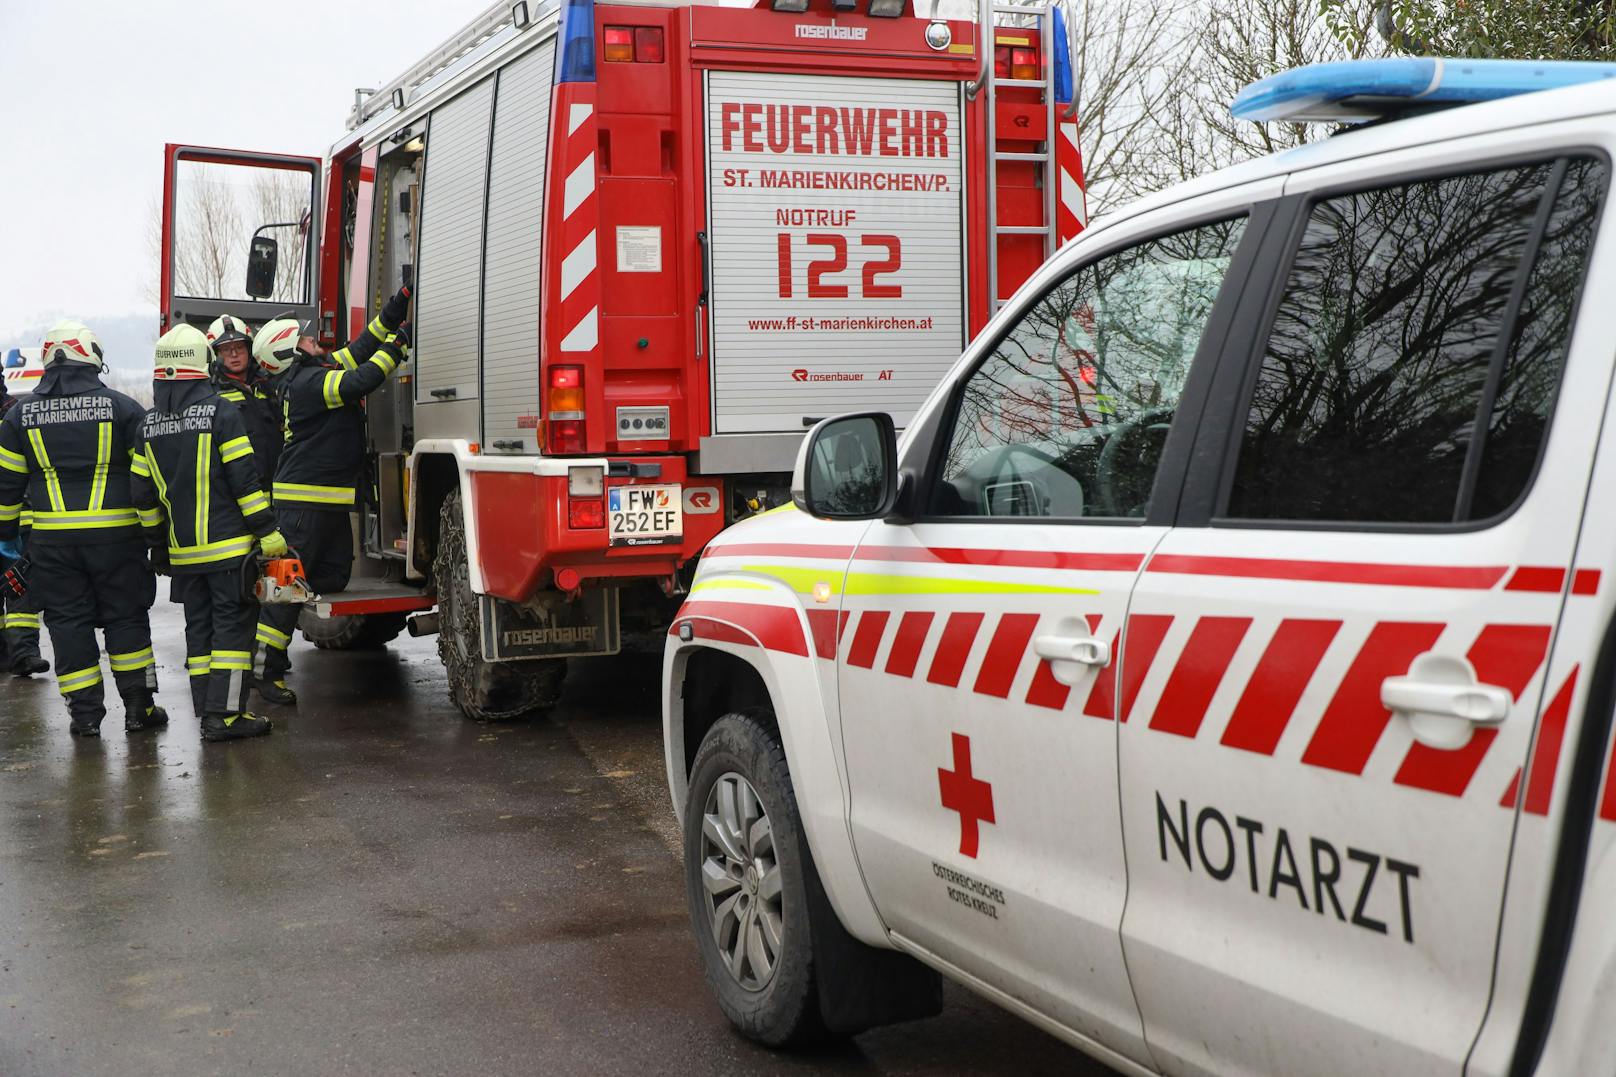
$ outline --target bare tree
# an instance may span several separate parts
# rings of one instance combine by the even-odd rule
[[[269,224],[294,224],[293,228],[278,228],[266,233],[281,245],[272,301],[288,303],[305,302],[304,283],[307,265],[306,251],[311,230],[309,181],[306,173],[281,170],[261,169],[254,186],[257,219],[254,228]]]
[[[244,270],[245,237],[241,211],[231,186],[205,175],[198,175],[180,188],[180,199],[175,208],[173,264],[173,285],[175,294],[196,297],[223,297],[237,295]]]
[[[1177,62],[1193,45],[1194,31],[1191,19],[1193,0],[1115,0],[1106,4],[1084,3],[1070,7],[1075,71],[1074,97],[1091,215],[1158,187],[1163,170],[1153,158],[1160,152],[1159,124],[1164,113],[1170,113],[1173,100],[1187,89]]]

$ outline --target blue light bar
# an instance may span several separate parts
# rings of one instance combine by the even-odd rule
[[[1070,55],[1069,41],[1063,9],[1056,7],[1052,11],[1053,17],[1054,50],[1053,55],[1055,100],[1061,104],[1070,104],[1073,99],[1073,73]]]
[[[1350,61],[1309,65],[1265,78],[1242,89],[1230,107],[1235,119],[1256,121],[1351,123],[1383,118],[1388,115],[1430,107],[1476,103],[1545,90],[1616,79],[1616,63],[1568,61],[1530,61],[1420,57]]]
[[[568,82],[596,82],[594,0],[564,0],[561,21],[559,49],[557,53],[555,79],[556,84]]]

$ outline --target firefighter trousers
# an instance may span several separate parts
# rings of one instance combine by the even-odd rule
[[[114,681],[127,707],[145,709],[158,687],[149,623],[149,611],[156,597],[155,577],[149,565],[144,539],[134,534],[128,539],[93,545],[30,543],[29,593],[43,610],[54,653],[57,683],[73,718],[81,724],[97,724],[105,715],[103,679],[96,629],[101,628]]]
[[[277,504],[276,515],[280,530],[301,560],[311,588],[319,594],[330,594],[345,590],[350,579],[353,558],[352,529],[349,513],[337,511],[294,509]],[[283,679],[289,666],[287,652],[302,606],[271,603],[261,608],[256,638],[258,645],[255,670],[260,681],[275,682]]]
[[[173,575],[172,598],[182,605],[185,617],[188,679],[196,716],[229,716],[244,713],[252,681],[252,649],[255,623],[259,613],[258,604],[244,596],[239,562],[226,570]]]
[[[19,598],[0,585],[0,672],[10,671],[21,658],[42,658],[39,645],[41,623],[41,613],[36,594],[32,591]]]

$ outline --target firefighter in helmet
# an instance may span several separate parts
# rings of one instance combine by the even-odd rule
[[[271,379],[285,418],[286,440],[276,472],[273,494],[278,525],[301,560],[311,589],[327,595],[345,589],[351,573],[353,553],[350,513],[356,510],[365,457],[363,400],[407,361],[409,292],[407,286],[385,303],[380,313],[353,343],[328,356],[295,319],[276,319],[259,328],[252,354]],[[286,687],[287,651],[299,610],[294,606],[270,605],[263,608],[258,629],[257,685],[265,702],[295,704],[296,694]]]
[[[205,332],[214,357],[211,373],[212,384],[221,397],[238,408],[254,450],[254,458],[263,488],[269,491],[283,442],[282,420],[265,376],[251,355],[251,331],[244,320],[225,314],[214,321]]]
[[[153,407],[142,424],[144,468],[137,468],[132,491],[155,562],[166,563],[172,578],[172,598],[183,605],[186,621],[187,671],[203,740],[213,741],[241,739],[270,733],[271,723],[246,711],[252,680],[252,643],[259,607],[245,592],[242,568],[258,547],[269,557],[284,556],[286,549],[258,476],[253,447],[239,409],[220,397],[209,380],[210,347],[203,332],[181,323],[157,341]]]
[[[21,502],[25,493],[33,510],[28,591],[43,608],[54,651],[57,684],[67,702],[73,735],[97,737],[105,714],[102,668],[95,630],[102,628],[112,674],[124,704],[127,733],[165,726],[168,716],[154,701],[157,683],[148,616],[155,594],[155,581],[131,495],[131,473],[142,473],[140,404],[102,384],[103,351],[93,332],[78,322],[62,321],[50,330],[41,347],[45,370],[33,395],[10,410],[0,422],[0,558],[16,559]]]
[[[0,667],[21,678],[49,671],[50,665],[42,656],[39,648],[40,614],[36,596],[25,593],[18,596],[5,582],[0,582]],[[32,525],[32,513],[25,501],[19,508],[19,551],[26,551],[26,536]],[[19,401],[8,392],[4,378],[0,378],[0,420]],[[0,556],[0,573],[10,562]],[[0,467],[5,466],[4,458],[0,458]]]

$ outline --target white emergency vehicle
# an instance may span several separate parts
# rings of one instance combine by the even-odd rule
[[[936,1011],[939,975],[959,981],[1128,1074],[1609,1074],[1616,1071],[1616,545],[1614,352],[1616,221],[1606,210],[1616,135],[1616,67],[1406,58],[1299,69],[1252,85],[1234,103],[1244,119],[1367,123],[1344,134],[1187,183],[1098,222],[1029,281],[946,376],[901,436],[876,412],[822,421],[803,442],[792,507],[731,527],[710,545],[666,645],[664,700],[668,775],[683,824],[691,916],[710,981],[728,1017],[747,1034],[774,1045]]]

